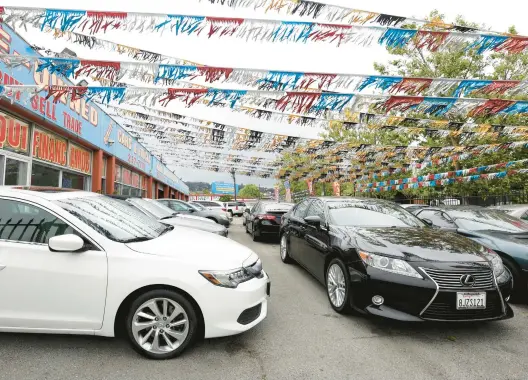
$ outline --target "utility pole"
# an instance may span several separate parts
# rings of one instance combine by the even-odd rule
[[[234,185],[234,198],[235,206],[237,209],[237,199],[236,182],[236,172],[234,168],[232,168],[230,172],[232,176]]]

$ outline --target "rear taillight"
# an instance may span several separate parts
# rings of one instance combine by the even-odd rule
[[[257,215],[257,218],[263,220],[274,220],[277,218],[273,215]]]

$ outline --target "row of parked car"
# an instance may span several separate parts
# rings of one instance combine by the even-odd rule
[[[81,334],[107,336],[125,335],[138,353],[153,359],[165,359],[176,356],[200,337],[211,338],[241,333],[260,323],[267,315],[267,298],[270,293],[270,281],[257,254],[248,248],[227,238],[227,224],[220,216],[201,209],[185,202],[99,195],[95,193],[46,188],[18,187],[0,187],[0,290],[0,331]]]

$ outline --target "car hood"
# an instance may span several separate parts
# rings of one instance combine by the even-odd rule
[[[210,223],[209,221],[205,222],[191,218],[175,217],[160,220],[161,223],[167,224],[175,226],[180,226],[198,229],[204,231],[217,233],[222,231],[226,228],[215,223]]]
[[[203,270],[227,270],[236,269],[246,265],[250,265],[258,260],[258,255],[246,247],[232,240],[213,234],[195,229],[178,226],[173,230],[166,233],[155,239],[142,242],[130,243],[125,244],[131,249],[141,253],[153,255],[170,257],[179,260],[184,261],[188,264],[195,264],[196,267]]]
[[[338,227],[344,233],[348,235],[352,245],[364,251],[398,257],[408,261],[466,262],[481,262],[486,260],[481,252],[482,248],[480,244],[456,234],[428,228],[371,228],[349,227]]]

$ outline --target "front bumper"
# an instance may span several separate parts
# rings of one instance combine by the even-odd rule
[[[505,300],[510,296],[512,283],[510,278],[498,287],[495,282],[491,286],[481,289],[470,288],[450,289],[440,286],[417,265],[415,269],[425,278],[421,279],[391,273],[368,267],[366,275],[350,268],[352,292],[351,305],[357,310],[364,313],[402,321],[448,321],[453,322],[507,319],[513,317],[513,312]],[[456,292],[486,292],[486,309],[456,310]],[[460,264],[438,263],[432,264],[437,270],[455,273],[465,268]],[[384,301],[382,305],[374,305],[371,298],[377,294],[383,297]],[[472,267],[467,266],[467,271]]]
[[[224,288],[213,285],[207,282],[202,287],[204,298],[198,301],[203,314],[205,325],[205,338],[213,338],[238,334],[248,330],[254,327],[265,319],[267,315],[269,288],[270,290],[270,281],[268,275],[263,271],[263,277],[250,280],[239,285],[236,289]]]

